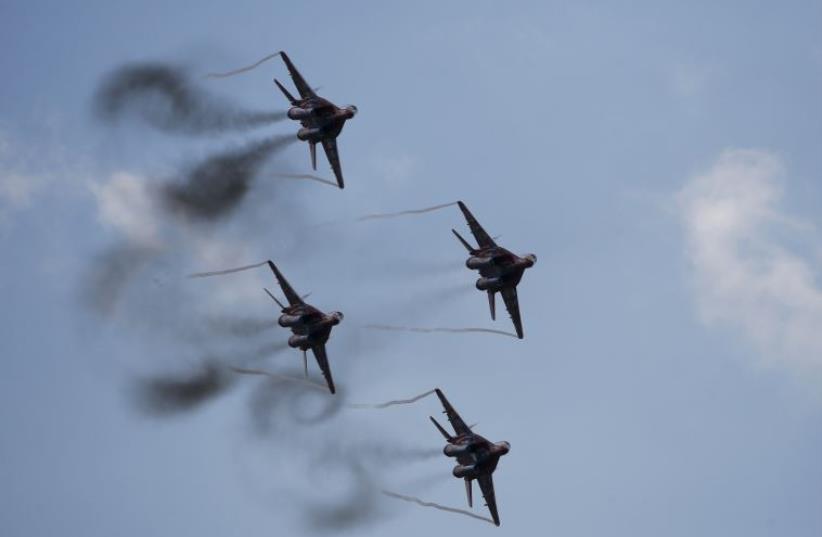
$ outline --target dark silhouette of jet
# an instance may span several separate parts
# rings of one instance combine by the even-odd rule
[[[523,339],[523,331],[516,289],[526,269],[532,267],[536,262],[537,257],[533,254],[529,254],[519,257],[508,250],[497,245],[474,217],[463,202],[459,200],[458,204],[466,219],[471,231],[479,246],[474,249],[457,231],[452,229],[453,233],[469,252],[470,256],[466,262],[466,266],[470,269],[479,271],[481,277],[476,281],[476,287],[480,290],[487,292],[492,319],[495,319],[495,295],[498,291],[502,296],[505,305],[514,325],[518,338]]]
[[[496,525],[500,525],[492,476],[497,467],[500,457],[510,452],[510,444],[504,441],[493,443],[481,436],[472,432],[471,428],[466,424],[449,402],[441,391],[437,388],[436,393],[443,405],[444,411],[456,433],[453,437],[433,418],[429,418],[448,442],[442,451],[446,456],[456,458],[459,464],[455,466],[452,472],[455,477],[464,479],[469,507],[472,507],[472,480],[477,481],[493,520]]]
[[[335,388],[329,364],[325,346],[329,338],[333,326],[338,325],[343,318],[342,312],[333,312],[326,314],[311,305],[304,302],[303,297],[297,294],[272,261],[267,262],[276,277],[282,291],[288,302],[288,306],[283,305],[269,290],[265,289],[269,296],[280,306],[282,313],[278,320],[280,326],[291,329],[293,335],[289,337],[288,345],[293,348],[302,349],[305,375],[308,375],[306,352],[311,349],[322,372],[331,393],[335,393]]]
[[[339,188],[344,188],[344,181],[336,141],[346,121],[354,117],[358,111],[356,106],[350,105],[342,108],[338,107],[326,99],[318,96],[305,80],[293,64],[285,52],[281,50],[280,54],[298,91],[300,98],[296,100],[278,80],[273,80],[292,105],[287,114],[290,119],[300,121],[302,127],[297,134],[298,139],[309,142],[312,167],[316,171],[316,144],[321,143],[337,181]]]

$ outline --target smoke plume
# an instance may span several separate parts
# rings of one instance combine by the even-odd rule
[[[233,150],[210,157],[186,173],[182,183],[171,183],[165,188],[164,195],[167,206],[174,211],[201,221],[212,221],[225,216],[236,208],[245,197],[256,174],[268,159],[279,150],[296,140],[293,135],[280,135],[263,141],[254,143],[238,150]]]
[[[284,111],[264,112],[245,111],[227,102],[208,95],[200,89],[194,86],[182,68],[162,63],[128,64],[117,69],[107,77],[99,88],[94,98],[94,109],[98,117],[104,121],[113,123],[125,117],[137,117],[158,130],[171,133],[194,134],[215,134],[233,130],[247,130],[272,124],[287,118]]]

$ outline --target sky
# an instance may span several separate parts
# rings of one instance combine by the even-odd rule
[[[413,535],[471,531],[481,535],[814,536],[822,534],[822,185],[822,6],[817,2],[545,2],[283,3],[244,1],[193,5],[185,2],[4,2],[0,3],[0,297],[0,354],[4,368],[0,383],[0,533],[11,536],[98,535]],[[347,188],[277,176],[311,172],[307,147],[291,139],[297,125],[280,120],[253,130],[199,133],[163,131],[133,115],[108,123],[95,112],[101,88],[118,67],[149,63],[175,66],[212,99],[252,111],[283,112],[287,104],[271,80],[291,81],[278,58],[242,75],[217,80],[202,75],[241,67],[285,49],[310,83],[337,105],[356,104],[359,110],[338,139]],[[392,219],[357,221],[365,215],[428,207],[462,199],[503,247],[539,256],[518,287],[526,339],[483,333],[375,332],[373,324],[427,328],[512,328],[502,310],[493,322],[450,228],[468,233],[457,207]],[[465,509],[464,491],[427,416],[441,412],[435,397],[376,411],[350,406],[410,397],[439,386],[477,433],[512,444],[494,476],[502,527],[379,495],[385,490]],[[262,288],[276,285],[265,267],[216,278],[188,279],[186,274],[258,263],[270,258],[318,308],[346,313],[327,346],[339,393],[333,399],[295,382],[226,373],[227,363],[300,377],[302,365]],[[202,217],[161,201],[214,155],[236,154],[261,143],[269,150],[244,192],[217,218]],[[154,400],[145,387],[212,373],[213,395],[187,405]],[[317,174],[332,178],[322,154]]]

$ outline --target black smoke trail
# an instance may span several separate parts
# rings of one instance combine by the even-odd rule
[[[165,415],[190,410],[223,393],[230,387],[232,380],[226,373],[225,369],[215,364],[206,364],[200,371],[191,376],[182,378],[170,378],[160,377],[141,380],[136,386],[136,398],[141,409],[147,413],[155,415]]]
[[[356,457],[348,457],[333,463],[344,465],[351,476],[350,490],[343,496],[342,501],[331,503],[320,503],[312,502],[305,504],[304,513],[310,529],[319,532],[331,531],[338,533],[342,530],[361,526],[367,523],[375,521],[378,517],[377,487],[375,485],[374,478]]]
[[[163,192],[167,207],[186,216],[203,221],[213,221],[225,216],[237,207],[246,195],[256,175],[267,160],[280,150],[298,139],[292,135],[279,135],[236,150],[229,151],[210,157],[189,171],[181,183],[167,184]]]
[[[289,348],[286,342],[276,342],[264,345],[252,352],[239,354],[231,359],[212,357],[204,360],[199,370],[187,376],[174,377],[170,376],[159,376],[140,379],[134,384],[134,395],[139,408],[147,414],[158,415],[168,415],[190,410],[199,407],[207,401],[225,393],[233,384],[236,378],[232,373],[236,368],[226,366],[224,362],[251,362]]]
[[[158,253],[157,249],[128,243],[123,243],[110,248],[100,254],[92,261],[89,274],[81,290],[87,305],[97,314],[106,315],[111,313],[117,305],[119,299],[133,277]]]
[[[139,118],[158,130],[172,133],[191,134],[214,134],[232,130],[246,130],[272,124],[283,120],[287,117],[284,111],[264,112],[243,110],[227,102],[208,95],[193,85],[181,67],[159,63],[128,64],[117,69],[104,80],[94,98],[93,106],[98,117],[104,121],[112,123],[129,116]]]

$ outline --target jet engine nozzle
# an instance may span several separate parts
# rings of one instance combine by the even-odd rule
[[[302,141],[307,141],[316,138],[320,134],[320,129],[316,128],[306,128],[304,127],[299,130],[297,134],[298,139]]]
[[[288,340],[288,345],[293,348],[299,348],[304,350],[310,347],[309,338],[303,335],[291,335]]]
[[[494,290],[500,287],[501,282],[499,278],[490,278],[482,277],[477,280],[476,285],[477,289],[483,291]]]
[[[295,106],[289,109],[287,113],[288,118],[295,120],[301,120],[306,119],[311,116],[311,110]]]
[[[474,477],[476,474],[476,467],[473,465],[456,465],[451,473],[458,478]]]
[[[278,318],[278,324],[282,327],[287,328],[295,326],[301,323],[303,317],[296,315],[283,314]]]
[[[471,452],[471,448],[470,444],[458,445],[449,443],[443,448],[443,452],[445,456],[452,457],[458,457],[467,454]]]
[[[466,263],[466,267],[473,270],[478,270],[483,268],[490,267],[493,263],[493,258],[487,257],[482,257],[472,256],[467,259]]]

